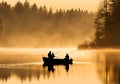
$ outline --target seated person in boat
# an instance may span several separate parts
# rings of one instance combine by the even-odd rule
[[[49,51],[48,56],[49,59],[51,56],[51,51]]]
[[[51,50],[48,54],[48,58],[53,59],[55,56],[53,52],[52,54]]]
[[[65,57],[65,59],[69,60],[69,57],[68,52]]]

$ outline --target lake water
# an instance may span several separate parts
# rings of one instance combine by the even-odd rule
[[[120,84],[120,61],[120,51],[118,50],[86,50],[66,49],[0,49],[0,84]],[[68,66],[58,65],[60,66],[47,67],[43,67],[42,57],[45,56],[47,56],[47,54],[49,50],[51,50],[55,52],[56,58],[64,58],[66,52],[69,53],[70,57],[73,58],[73,64]]]

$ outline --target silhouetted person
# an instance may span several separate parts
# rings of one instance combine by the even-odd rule
[[[48,58],[53,59],[55,57],[54,53],[51,53],[51,50],[48,54]]]
[[[52,53],[51,58],[53,59],[55,57],[54,53]]]
[[[65,57],[65,59],[69,60],[69,57],[68,52]]]
[[[48,56],[48,58],[50,58],[52,54],[51,55],[51,51],[49,51]]]

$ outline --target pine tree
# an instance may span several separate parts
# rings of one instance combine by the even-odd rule
[[[1,39],[3,31],[3,29],[2,20],[0,18],[0,39]]]
[[[100,8],[100,9],[97,14],[95,22],[95,26],[96,30],[95,33],[95,37],[94,41],[97,47],[119,47],[120,45],[120,39],[119,41],[120,33],[120,22],[119,24],[120,20],[120,1],[118,0],[108,0],[110,1],[105,0],[104,3]]]

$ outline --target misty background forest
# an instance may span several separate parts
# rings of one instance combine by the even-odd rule
[[[93,25],[95,17],[95,13],[91,13],[86,10],[77,9],[65,10],[59,9],[55,11],[52,10],[52,8],[48,8],[45,6],[39,6],[39,8],[36,4],[30,5],[28,1],[27,0],[23,3],[19,2],[19,1],[13,6],[10,5],[6,2],[4,2],[0,3],[0,46],[5,47],[35,47],[33,48],[40,47],[67,47],[76,46],[83,42],[85,41],[83,40],[89,40],[90,38],[91,35],[92,37],[94,30]]]

